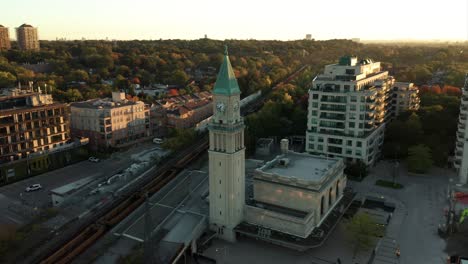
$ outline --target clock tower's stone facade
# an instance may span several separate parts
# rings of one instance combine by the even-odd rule
[[[209,151],[209,190],[210,212],[210,228],[216,232],[220,238],[233,242],[236,240],[234,229],[243,219],[243,213],[245,201],[245,158],[244,135],[244,125],[243,120],[240,114],[240,90],[229,60],[228,53],[226,48],[224,56],[224,60],[219,71],[213,92],[214,101],[213,105],[214,109],[214,114],[209,125],[210,142]]]

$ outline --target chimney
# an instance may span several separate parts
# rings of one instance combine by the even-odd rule
[[[287,153],[289,150],[289,140],[287,139],[282,139],[280,142],[280,147],[282,154],[287,154]]]

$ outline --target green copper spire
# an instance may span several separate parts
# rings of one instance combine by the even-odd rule
[[[240,90],[234,73],[228,56],[228,49],[225,45],[224,59],[219,71],[213,92],[215,94],[225,95],[240,94]]]

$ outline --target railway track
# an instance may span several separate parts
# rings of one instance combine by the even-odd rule
[[[158,191],[173,179],[185,168],[193,161],[205,153],[209,146],[208,135],[205,134],[202,138],[191,146],[182,151],[177,155],[169,160],[156,171],[154,177],[146,181],[139,184],[134,192],[128,196],[124,196],[115,202],[116,206],[109,208],[89,224],[74,234],[73,237],[63,244],[59,245],[54,248],[40,260],[36,261],[42,264],[50,264],[54,263],[63,264],[70,263],[75,258],[96,242],[100,238],[136,209],[145,201],[146,193],[150,196]],[[263,94],[257,101],[246,106],[242,111],[243,115],[257,111],[262,106],[267,94]],[[274,86],[271,90],[275,90],[280,85],[287,83],[299,75],[308,65],[302,67],[289,76],[286,80]]]

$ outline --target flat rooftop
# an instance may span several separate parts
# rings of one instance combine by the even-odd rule
[[[287,178],[294,178],[305,181],[312,182],[320,182],[327,176],[329,171],[339,164],[340,160],[312,155],[304,153],[296,153],[291,151],[286,154],[278,156],[274,159],[258,169],[256,171],[266,174],[274,175]]]
[[[124,100],[117,102],[111,101],[113,100],[109,98],[105,98],[103,99],[93,99],[81,102],[72,103],[71,106],[73,107],[82,108],[103,109],[101,108],[107,109],[116,108],[130,105],[143,104],[145,104],[141,101],[136,102],[128,100]]]
[[[65,195],[70,194],[86,185],[94,180],[94,176],[90,176],[63,186],[57,188],[50,191],[53,194],[61,195]]]

